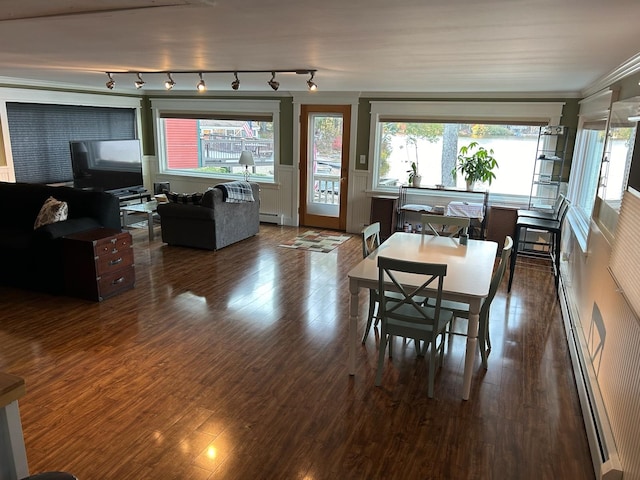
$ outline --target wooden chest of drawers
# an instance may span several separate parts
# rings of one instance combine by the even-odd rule
[[[131,233],[110,229],[100,228],[70,235],[64,238],[65,272],[65,285],[67,294],[96,301],[101,301],[122,292],[133,288],[135,283],[135,274]]]

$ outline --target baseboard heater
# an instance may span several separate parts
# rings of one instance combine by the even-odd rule
[[[590,449],[596,480],[622,480],[623,474],[615,443],[593,367],[590,362],[586,342],[581,328],[576,326],[579,318],[574,302],[570,302],[567,286],[560,275],[560,283],[558,291],[562,313],[572,364]]]
[[[284,217],[282,214],[272,213],[260,213],[259,216],[260,222],[265,223],[272,223],[278,225],[283,225],[284,223]]]

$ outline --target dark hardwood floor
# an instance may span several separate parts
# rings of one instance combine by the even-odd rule
[[[347,271],[361,259],[360,239],[357,235],[330,253],[313,253],[277,247],[297,234],[297,228],[261,225],[260,235],[216,252],[166,246],[158,239],[148,242],[146,229],[133,230],[137,281],[135,289],[100,303],[0,287],[2,318],[0,322],[0,370],[26,378],[27,394],[19,401],[30,471],[70,470],[81,480],[210,479],[592,479],[594,475],[552,278],[547,270],[519,263],[511,295],[506,294],[506,276],[491,309],[492,350],[486,372],[477,354],[470,401],[461,401],[465,338],[451,336],[443,365],[436,378],[435,399],[427,399],[428,360],[416,357],[413,344],[396,339],[395,357],[385,368],[382,387],[374,387],[377,335],[372,335],[357,353],[357,374],[352,378],[347,374],[348,292]],[[360,312],[366,311],[367,294],[362,291]]]

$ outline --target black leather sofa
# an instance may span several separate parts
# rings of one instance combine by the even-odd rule
[[[25,288],[57,294],[63,293],[64,283],[64,261],[62,239],[65,235],[100,227],[120,229],[119,199],[110,193],[88,191],[62,186],[57,187],[36,184],[0,182],[0,206],[2,213],[0,224],[0,283]],[[51,196],[68,204],[68,219],[34,229],[34,223],[46,199]]]

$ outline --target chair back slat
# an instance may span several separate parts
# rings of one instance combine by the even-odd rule
[[[424,322],[432,322],[433,320],[425,311],[423,304],[424,300],[424,289],[431,288],[436,291],[435,320],[439,318],[443,284],[447,269],[447,264],[433,264],[400,260],[382,257],[378,257],[379,277],[379,286],[381,315],[404,320],[416,320],[410,316],[416,315]],[[407,290],[398,279],[398,273],[409,273],[423,276],[420,285]],[[388,279],[394,284],[396,290],[400,292],[400,298],[394,298],[390,302],[385,293],[389,292]]]
[[[380,222],[376,222],[372,224],[365,227],[362,231],[362,246],[363,258],[365,258],[371,253],[379,247],[380,243]]]
[[[438,236],[443,236],[452,237],[461,234],[468,234],[470,223],[470,218],[466,217],[462,217],[428,214],[421,214],[422,234],[432,234]],[[456,227],[452,230],[445,230],[447,227]],[[440,228],[436,228],[435,226],[440,226]]]

